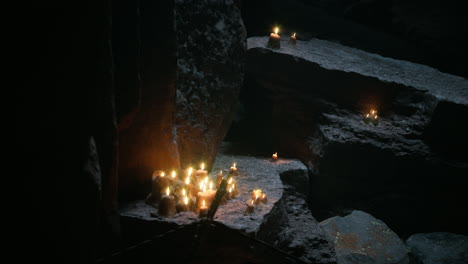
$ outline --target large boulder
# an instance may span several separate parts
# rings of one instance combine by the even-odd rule
[[[297,45],[290,45],[287,39],[281,39],[281,49],[266,49],[267,37],[253,37],[248,39],[248,55],[246,85],[242,93],[245,115],[233,125],[239,131],[248,131],[248,137],[243,136],[236,139],[248,138],[251,143],[269,147],[285,156],[297,157],[307,164],[312,174],[311,205],[316,217],[323,219],[342,212],[347,208],[365,210],[388,223],[395,231],[407,234],[437,228],[455,232],[467,232],[462,208],[463,188],[467,184],[468,160],[464,146],[468,145],[468,127],[460,125],[468,121],[468,81],[460,77],[443,73],[423,65],[391,59],[323,40],[297,41]],[[380,118],[378,125],[366,124],[362,117],[372,108],[378,110]],[[259,128],[254,132],[251,128],[253,124]],[[273,136],[269,138],[263,136],[270,132]]]
[[[327,236],[334,244],[338,264],[404,264],[409,263],[408,251],[405,245],[395,233],[383,222],[364,212],[355,210],[350,214],[343,217],[337,216],[324,220],[320,224],[324,229]]]
[[[209,169],[212,165],[216,152],[226,133],[233,117],[243,79],[246,47],[246,35],[239,10],[232,1],[204,1],[178,0],[176,1],[143,1],[141,5],[141,24],[142,82],[139,102],[136,108],[126,115],[121,122],[120,145],[120,162],[121,192],[128,197],[142,197],[148,190],[144,188],[150,180],[153,169],[177,169],[197,165],[203,160]],[[130,95],[128,100],[135,99]]]
[[[406,240],[406,244],[411,251],[411,255],[417,264],[463,264],[468,262],[468,237],[466,236],[451,233],[439,232],[434,233],[422,233],[413,235]]]

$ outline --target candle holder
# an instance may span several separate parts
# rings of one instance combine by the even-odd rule
[[[254,202],[255,204],[254,200],[250,199],[246,202],[247,207],[246,212],[246,214],[250,214],[254,213],[255,209],[255,205]]]

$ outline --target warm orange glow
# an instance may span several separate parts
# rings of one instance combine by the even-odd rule
[[[378,115],[374,115],[376,116],[373,118],[377,119],[378,117]]]
[[[213,182],[210,181],[209,188],[211,190],[213,190]]]
[[[233,166],[233,168],[236,168],[236,163],[234,163]]]
[[[272,156],[272,158],[276,159],[278,156],[276,151]]]
[[[275,34],[278,34],[279,29],[280,28],[276,27],[274,29]]]
[[[202,191],[204,184],[204,182],[200,182],[200,188]]]
[[[207,184],[208,184],[209,179],[207,175],[204,180],[204,183]]]
[[[202,207],[206,207],[205,200],[202,200]]]
[[[184,204],[187,205],[188,205],[188,198],[186,195],[184,198]]]
[[[228,184],[231,184],[233,179],[232,178],[231,176],[228,181]]]
[[[176,176],[176,172],[174,171],[172,171],[171,176],[173,178],[177,177]]]
[[[185,196],[186,196],[186,190],[184,189],[182,189],[182,195]]]
[[[254,203],[254,200],[251,200],[251,205],[255,204]]]
[[[232,191],[232,186],[231,186],[228,191],[231,193]]]
[[[188,170],[188,175],[189,177],[192,173],[193,169],[191,166]]]
[[[166,189],[166,195],[169,196],[170,194],[170,189],[168,186]]]
[[[166,176],[165,175],[165,173],[163,172],[159,175],[162,177]]]
[[[187,176],[186,180],[185,181],[186,184],[190,184],[190,176]]]
[[[206,192],[206,184],[203,184],[203,186],[202,191],[205,192]]]
[[[291,36],[296,37],[296,33],[295,33]]]
[[[265,198],[265,194],[263,194],[262,197],[263,200]]]
[[[371,114],[375,114],[375,110],[372,109],[371,112]]]
[[[367,119],[369,116],[369,114],[367,114],[366,117]]]
[[[204,169],[205,164],[203,163],[201,163],[201,170],[205,170]]]

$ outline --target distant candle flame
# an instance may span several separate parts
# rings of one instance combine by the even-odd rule
[[[203,163],[201,163],[201,170],[205,170],[204,169],[205,164]]]
[[[206,205],[205,200],[202,200],[202,207],[205,207]]]
[[[366,117],[367,119],[369,116],[369,114],[367,114]]]
[[[200,188],[202,191],[204,184],[204,182],[200,182]]]
[[[188,198],[186,195],[184,198],[184,204],[187,205],[188,205]]]
[[[373,118],[377,119],[378,117],[378,115],[374,115],[376,116]]]
[[[186,190],[184,189],[182,189],[182,192],[183,196],[186,196]]]
[[[276,27],[274,29],[275,34],[278,34],[279,29],[280,28]]]
[[[295,37],[296,35],[296,33],[295,33],[291,36]]]
[[[254,203],[253,199],[252,201],[251,199],[251,205],[255,204]]]
[[[263,194],[262,197],[263,200],[265,198],[265,194]]]
[[[193,169],[191,166],[188,170],[188,175],[189,177],[192,173]]]
[[[233,166],[233,168],[236,168],[236,163],[234,163]]]
[[[232,191],[232,186],[231,186],[228,191],[229,191],[230,194]]]
[[[273,158],[277,158],[278,156],[276,151],[272,156]]]
[[[223,172],[222,169],[219,174],[221,174],[222,176]]]
[[[162,177],[166,176],[165,175],[165,173],[163,172],[159,175]]]
[[[166,189],[166,195],[169,196],[170,194],[170,189],[168,186]]]
[[[232,178],[231,176],[228,181],[228,184],[231,184],[233,179]]]
[[[188,176],[185,181],[186,184],[190,184],[190,176]]]
[[[171,176],[173,178],[177,177],[176,176],[176,172],[174,171],[172,171]]]

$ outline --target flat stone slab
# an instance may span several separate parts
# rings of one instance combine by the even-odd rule
[[[279,174],[290,171],[303,172],[299,175],[307,175],[307,169],[304,164],[297,160],[292,160],[279,158],[277,162],[271,162],[269,157],[255,157],[218,154],[212,170],[209,176],[213,179],[220,170],[223,170],[225,175],[234,162],[237,164],[238,174],[235,178],[239,189],[239,194],[235,199],[228,200],[226,204],[220,206],[217,211],[214,220],[236,230],[252,234],[256,233],[267,216],[283,195],[284,186]],[[124,218],[143,221],[149,223],[163,223],[176,226],[194,223],[200,220],[196,214],[192,212],[179,213],[172,217],[167,217],[152,216],[152,213],[156,214],[158,211],[141,200],[127,204],[120,209],[120,215]],[[260,188],[268,196],[268,202],[265,204],[260,203],[253,214],[245,214],[246,207],[246,202],[250,197],[252,189]]]
[[[298,40],[296,45],[292,45],[288,44],[289,38],[281,38],[281,49],[270,49],[265,46],[269,37],[252,37],[247,40],[248,49],[264,49],[264,52],[274,52],[280,54],[286,54],[317,64],[321,67],[326,69],[359,74],[365,76],[376,78],[384,82],[395,83],[427,91],[439,99],[465,105],[468,104],[468,80],[461,77],[449,74],[443,73],[433,68],[420,64],[383,57],[382,56],[328,41],[316,39],[312,39],[308,41],[302,41]]]

